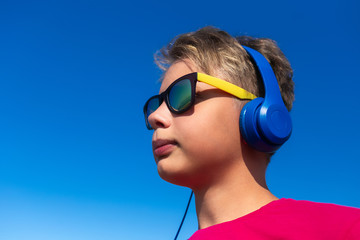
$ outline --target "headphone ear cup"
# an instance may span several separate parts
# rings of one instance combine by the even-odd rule
[[[282,145],[283,143],[287,141],[291,134],[292,126],[290,115],[285,106],[284,105],[276,104],[267,105],[266,103],[263,103],[257,114],[257,122],[259,130],[263,138],[268,142],[272,144],[278,145]]]
[[[239,123],[240,127],[240,131],[243,138],[248,145],[257,150],[263,152],[273,152],[277,150],[281,145],[269,143],[263,135],[261,129],[259,129],[259,120],[260,110],[265,99],[260,97],[251,101],[244,106],[241,111]]]

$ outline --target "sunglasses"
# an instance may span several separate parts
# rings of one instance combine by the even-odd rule
[[[208,75],[203,73],[194,72],[183,76],[174,81],[165,91],[158,95],[153,96],[145,103],[144,108],[144,114],[147,128],[151,130],[153,129],[150,124],[148,120],[149,116],[158,109],[164,100],[171,113],[180,114],[187,111],[194,105],[195,99],[196,89],[196,85],[197,81],[203,82],[226,92],[240,99],[247,100],[252,100],[256,98],[256,96],[245,90],[239,87],[224,80],[214,77]]]

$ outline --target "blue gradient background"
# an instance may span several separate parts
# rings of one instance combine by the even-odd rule
[[[151,149],[151,132],[146,130],[142,113],[143,104],[149,96],[158,92],[159,85],[156,80],[162,75],[153,62],[153,54],[178,34],[192,31],[207,25],[217,26],[234,35],[246,34],[275,39],[293,65],[296,85],[296,99],[292,113],[294,128],[291,140],[273,157],[267,176],[270,189],[279,197],[302,199],[360,207],[359,174],[359,109],[358,104],[360,81],[358,73],[360,48],[359,4],[356,0],[318,1],[178,1],[139,1],[131,3],[116,1],[55,1],[15,1],[1,0],[0,6],[0,239],[8,240],[151,239],[172,239],[180,222],[190,190],[166,183],[158,177]],[[187,239],[198,227],[193,203],[179,239]]]

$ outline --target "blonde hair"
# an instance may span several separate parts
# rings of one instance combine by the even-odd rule
[[[209,26],[200,29],[197,31],[179,35],[166,46],[155,54],[155,62],[162,70],[166,71],[171,64],[179,60],[190,59],[202,71],[207,74],[220,77],[243,88],[257,96],[264,96],[264,90],[263,83],[259,75],[258,71],[254,66],[251,59],[245,50],[242,45],[252,48],[263,54],[272,67],[277,78],[280,88],[282,97],[287,108],[290,112],[294,98],[294,84],[292,80],[293,72],[289,62],[277,45],[275,41],[265,38],[255,38],[247,36],[233,37],[224,31]]]

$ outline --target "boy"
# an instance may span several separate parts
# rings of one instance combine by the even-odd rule
[[[159,95],[150,98],[144,106],[144,111],[147,128],[154,129],[153,138],[153,151],[159,174],[166,181],[191,188],[194,193],[199,230],[189,239],[193,240],[202,239],[360,239],[360,209],[288,199],[279,199],[270,192],[266,184],[265,173],[272,154],[288,139],[291,133],[291,122],[288,113],[291,109],[294,98],[292,75],[292,70],[289,63],[274,41],[267,39],[257,39],[249,37],[234,38],[225,32],[211,27],[206,27],[195,32],[180,35],[157,55],[156,62],[165,72]],[[269,60],[271,70],[266,68]],[[263,56],[267,59],[262,64]]]

